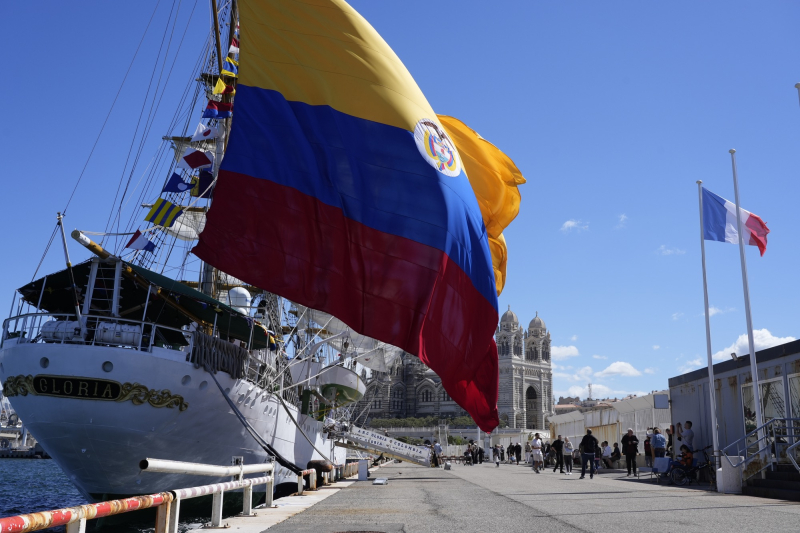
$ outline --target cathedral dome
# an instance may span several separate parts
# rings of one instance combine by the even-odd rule
[[[500,323],[508,323],[519,324],[519,320],[516,314],[511,310],[509,305],[507,311],[502,315]]]
[[[546,326],[543,320],[539,317],[538,316],[538,312],[537,312],[535,317],[529,324],[529,329],[538,328],[542,329],[546,329]]]

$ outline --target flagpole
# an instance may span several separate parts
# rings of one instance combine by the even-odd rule
[[[756,427],[759,428],[763,425],[763,421],[761,403],[761,395],[758,380],[758,371],[755,355],[748,282],[746,260],[743,238],[743,226],[741,218],[741,211],[739,197],[737,169],[736,164],[735,149],[730,149],[734,186],[736,209],[737,226],[742,276],[748,340],[753,391],[756,416]],[[759,433],[759,440],[765,435],[762,429]]]
[[[708,296],[704,240],[703,202],[702,193],[702,181],[698,179],[697,183],[698,187],[699,205],[700,229],[701,256],[703,279],[703,283],[705,314],[705,322],[707,353],[709,384],[709,402],[711,414],[711,428],[713,447],[713,454],[715,458],[715,471],[717,467],[716,462],[716,457],[719,450],[718,427],[716,409],[715,386],[715,379],[713,366],[711,340],[710,327],[709,302]]]

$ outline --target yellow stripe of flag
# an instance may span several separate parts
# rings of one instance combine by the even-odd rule
[[[163,199],[159,198],[155,203],[147,215],[145,220],[159,226],[170,227],[174,224],[176,218],[182,214],[182,208]]]

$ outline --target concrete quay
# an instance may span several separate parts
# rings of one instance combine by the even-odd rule
[[[677,487],[647,479],[626,478],[625,472],[607,470],[591,479],[580,480],[579,471],[569,477],[548,470],[537,475],[529,467],[503,464],[498,469],[492,462],[474,466],[453,465],[451,470],[425,468],[405,463],[393,463],[371,473],[371,477],[389,478],[388,486],[378,486],[368,482],[347,482],[348,486],[331,494],[303,512],[294,515],[269,528],[270,533],[306,533],[395,532],[413,533],[432,532],[519,532],[528,531],[641,533],[647,531],[718,532],[749,530],[794,530],[800,522],[800,504],[738,495],[722,495],[694,483],[686,487]]]

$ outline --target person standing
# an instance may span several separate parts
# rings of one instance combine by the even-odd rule
[[[542,442],[539,437],[539,433],[535,433],[534,438],[531,442],[532,454],[532,467],[534,471],[538,474],[541,466],[543,468]]]
[[[564,442],[561,435],[558,435],[557,439],[552,443],[551,448],[555,453],[555,466],[553,470],[554,474],[560,467],[560,473],[564,474],[564,456],[563,452],[564,446]]]
[[[500,446],[501,445],[497,444],[492,448],[492,454],[494,462],[496,463],[496,467],[500,467]]]
[[[530,441],[526,441],[525,450],[525,461],[527,465],[530,461],[531,452],[531,448]]]
[[[478,459],[478,463],[482,465],[485,453],[484,447],[478,446],[478,453],[477,451]]]
[[[566,471],[566,475],[572,475],[573,458],[574,448],[568,437],[564,437],[563,457]]]
[[[479,453],[478,451],[479,447],[477,442],[473,442],[472,444],[471,442],[472,465],[476,465],[478,463],[478,459]]]
[[[691,421],[686,421],[684,426],[682,427],[680,423],[678,423],[677,428],[677,439],[687,446],[690,451],[694,452],[693,438],[694,440],[694,433],[692,429],[693,425]]]
[[[634,433],[632,428],[628,428],[627,434],[623,436],[621,440],[622,446],[622,452],[625,456],[626,459],[627,473],[628,478],[632,475],[636,476],[637,472],[636,460],[636,456],[638,453],[638,446],[639,440]]]
[[[645,461],[647,467],[652,467],[652,449],[650,443],[650,438],[651,437],[647,436],[644,443],[644,447]]]
[[[591,429],[587,429],[585,434],[580,443],[582,468],[580,479],[584,479],[585,477],[586,468],[587,462],[590,466],[590,479],[592,479],[595,472],[594,462],[595,464],[595,451],[599,446],[597,439],[592,434]]]
[[[657,428],[653,428],[653,433],[648,435],[650,438],[650,443],[654,457],[665,457],[666,455],[667,440],[661,432],[660,428],[655,427]]]
[[[515,446],[515,453],[517,465],[521,464],[522,456],[522,447],[520,443],[518,442]]]
[[[441,462],[442,448],[441,446],[436,439],[434,439],[433,450],[433,452],[436,458],[436,462],[437,468]]]
[[[514,462],[515,454],[515,448],[513,443],[509,443],[508,447],[506,450],[506,452],[508,459],[509,464],[512,464]]]

